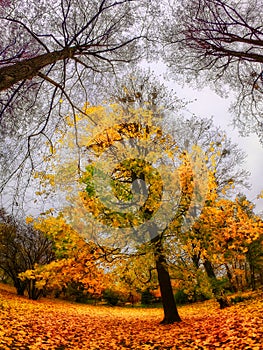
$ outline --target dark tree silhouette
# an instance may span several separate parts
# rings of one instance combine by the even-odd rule
[[[13,283],[18,295],[23,295],[26,290],[30,299],[37,299],[40,293],[35,286],[35,284],[27,281],[22,281],[19,277],[19,273],[24,272],[29,269],[33,269],[35,264],[47,264],[55,258],[52,248],[52,242],[40,232],[35,230],[30,225],[26,225],[5,212],[4,210],[0,208],[0,268],[4,273]]]

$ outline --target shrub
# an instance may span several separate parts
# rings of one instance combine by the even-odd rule
[[[177,304],[181,305],[186,304],[190,302],[190,298],[189,298],[188,294],[187,294],[182,290],[178,290],[175,294],[174,296],[176,304]]]
[[[107,303],[108,305],[115,306],[119,303],[117,302],[123,301],[122,295],[116,291],[115,291],[111,289],[105,289],[103,293],[103,298]]]
[[[151,293],[149,289],[146,289],[146,290],[142,292],[141,297],[141,304],[144,305],[148,305],[152,304],[155,300],[155,298],[153,294]]]

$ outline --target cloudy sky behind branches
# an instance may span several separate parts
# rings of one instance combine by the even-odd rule
[[[247,137],[241,136],[237,128],[234,128],[233,123],[233,115],[228,111],[231,103],[231,99],[222,98],[210,89],[206,88],[198,90],[190,87],[183,87],[170,80],[165,79],[164,83],[169,89],[173,89],[178,97],[187,101],[194,101],[188,105],[187,108],[191,113],[196,115],[201,118],[208,118],[213,117],[214,123],[225,131],[228,138],[238,145],[244,151],[247,156],[244,166],[250,173],[249,183],[251,184],[251,189],[249,190],[244,189],[244,194],[246,194],[248,199],[252,201],[256,206],[256,213],[263,213],[263,199],[258,199],[257,196],[263,189],[263,145],[259,143],[257,135],[253,134]],[[150,64],[149,67],[161,80],[164,75],[169,77],[164,64],[160,62],[159,64]]]
[[[257,195],[263,190],[262,171],[263,173],[263,146],[259,142],[257,135],[253,134],[248,137],[241,137],[237,129],[232,126],[233,118],[229,111],[230,99],[224,99],[219,96],[208,88],[200,90],[196,90],[189,88],[184,88],[172,83],[168,86],[173,87],[179,97],[195,101],[188,106],[188,110],[200,117],[209,117],[213,116],[214,123],[222,128],[226,133],[228,138],[239,145],[240,148],[248,155],[244,166],[251,174],[250,178],[251,188],[250,190],[244,190],[244,192],[247,196],[249,200],[253,201],[256,205],[256,212],[263,212],[263,199],[257,199]]]

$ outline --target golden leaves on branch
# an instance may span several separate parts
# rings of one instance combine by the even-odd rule
[[[100,249],[90,242],[87,242],[73,229],[71,225],[66,222],[62,215],[55,217],[51,216],[34,221],[30,218],[27,218],[27,222],[33,222],[35,228],[43,232],[52,241],[56,259],[48,264],[44,265],[36,265],[33,270],[28,270],[20,274],[21,280],[34,280],[38,289],[49,291],[57,291],[61,290],[69,284],[73,282],[81,284],[86,292],[95,295],[100,295],[104,287],[105,276],[103,269],[100,265]]]

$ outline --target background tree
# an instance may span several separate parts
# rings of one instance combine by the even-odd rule
[[[199,269],[202,264],[207,275],[210,280],[213,291],[219,301],[224,304],[222,296],[224,289],[230,289],[233,291],[241,290],[252,286],[251,282],[254,280],[253,262],[249,263],[249,257],[255,255],[255,262],[260,256],[258,244],[261,241],[263,232],[262,221],[258,216],[253,213],[253,205],[243,196],[239,196],[234,200],[222,198],[216,196],[204,207],[198,219],[194,224],[190,233],[187,237],[188,250],[195,266]]]
[[[44,0],[34,4],[24,1],[0,2],[0,31],[2,38],[0,53],[0,98],[1,172],[4,176],[1,180],[1,192],[9,180],[13,178],[12,186],[8,189],[9,193],[13,187],[18,189],[14,203],[22,201],[20,190],[27,186],[27,178],[31,170],[38,167],[41,147],[45,156],[52,154],[53,135],[58,125],[63,125],[64,117],[70,110],[73,116],[76,112],[84,113],[78,107],[88,100],[95,99],[103,80],[123,69],[123,65],[129,62],[133,64],[146,54],[147,40],[154,14],[153,3],[148,1],[126,0],[116,1],[106,0],[86,1],[64,0],[51,3]],[[78,138],[76,133],[76,144]]]
[[[173,90],[169,90],[153,72],[149,69],[135,67],[116,79],[113,79],[111,84],[110,84],[105,88],[105,92],[108,99],[122,106],[125,111],[141,108],[149,110],[159,115],[159,119],[164,117],[169,113],[176,111],[178,116],[189,102],[179,99],[175,91]]]
[[[246,251],[246,260],[243,273],[245,276],[245,285],[248,285],[253,291],[259,286],[263,284],[263,242],[263,227],[262,218],[260,215],[256,215],[254,211],[256,206],[251,202],[247,200],[246,196],[241,193],[238,195],[236,200],[241,209],[243,213],[243,217],[247,218],[251,222],[244,232],[246,241],[245,243]],[[247,234],[248,230],[249,226],[250,232],[250,235]]]
[[[263,57],[262,53],[263,41],[261,2],[257,0],[247,1],[199,0],[190,1],[186,0],[168,2],[170,6],[169,18],[167,18],[163,27],[163,36],[166,44],[165,49],[166,60],[175,76],[193,85],[196,81],[198,86],[209,83],[219,94],[225,95],[234,92],[236,96],[233,105],[236,114],[235,121],[243,132],[256,131],[261,141],[263,133],[262,125],[262,94],[263,90],[262,79],[262,67]]]
[[[246,159],[246,154],[240,149],[238,145],[234,143],[227,137],[226,132],[219,127],[215,126],[212,118],[199,118],[196,116],[185,117],[184,115],[178,118],[172,118],[173,113],[171,116],[165,119],[171,134],[172,134],[181,150],[185,150],[190,151],[195,146],[199,146],[204,152],[207,168],[214,172],[217,189],[218,194],[222,193],[223,197],[226,191],[229,195],[234,193],[237,194],[240,189],[249,188],[249,172],[244,169],[244,163]]]
[[[34,299],[37,299],[43,293],[49,293],[57,295],[64,293],[65,295],[70,294],[78,301],[82,298],[90,296],[94,298],[98,298],[104,289],[105,282],[103,266],[100,258],[102,254],[97,246],[92,242],[87,242],[73,229],[71,225],[67,224],[62,215],[56,217],[51,216],[46,218],[40,218],[34,221],[34,227],[52,242],[52,246],[54,255],[53,260],[44,262],[38,261],[32,266],[25,271],[19,274],[19,278],[29,284],[33,284],[39,292]],[[34,219],[28,218],[29,222]]]
[[[38,230],[34,230],[32,226],[24,224],[18,220],[16,220],[11,216],[6,214],[2,208],[0,214],[0,267],[10,279],[14,285],[19,295],[23,295],[26,289],[27,290],[29,297],[35,299],[37,296],[38,292],[34,284],[23,281],[19,278],[19,274],[29,269],[33,269],[35,264],[44,264],[48,263],[54,259],[54,255],[52,249],[52,244],[50,240]]]
[[[143,292],[149,291],[149,289],[154,290],[158,287],[158,283],[153,256],[150,251],[146,252],[145,250],[139,251],[139,250],[132,254],[120,254],[118,255],[110,254],[105,258],[108,263],[109,271],[107,274],[110,283],[108,289],[109,294],[114,293],[116,302],[121,299],[134,305],[140,301],[143,303]],[[151,300],[153,300],[153,295],[150,293]]]

